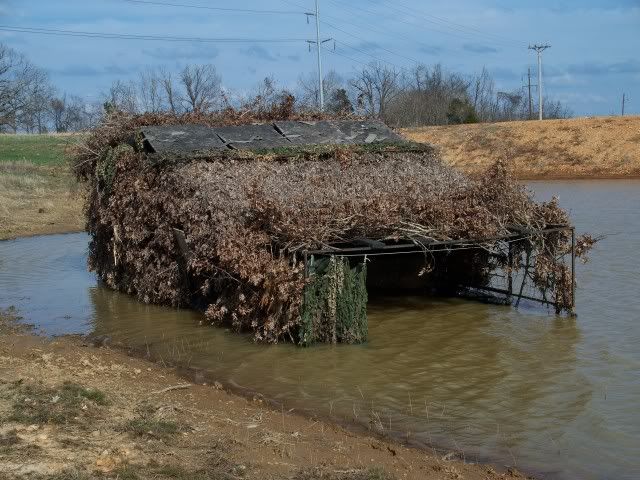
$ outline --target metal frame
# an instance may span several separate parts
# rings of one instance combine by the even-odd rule
[[[575,297],[575,227],[568,225],[553,225],[543,229],[535,230],[518,226],[509,226],[510,234],[499,236],[472,240],[468,239],[437,241],[424,238],[418,238],[413,241],[405,240],[399,243],[388,244],[383,241],[364,238],[355,238],[350,243],[330,245],[322,249],[303,251],[306,278],[309,273],[308,263],[310,257],[319,256],[364,257],[370,256],[387,255],[412,254],[446,251],[453,251],[461,249],[484,249],[487,243],[493,243],[502,241],[508,243],[509,264],[513,263],[512,243],[521,240],[525,240],[532,235],[546,234],[563,231],[571,231],[571,279],[572,283],[571,298],[571,309],[573,314],[576,306]],[[506,290],[487,286],[476,286],[462,285],[460,287],[502,294],[510,300],[514,297],[518,298],[516,305],[517,307],[521,298],[553,306],[557,304],[544,298],[537,298],[525,295],[521,291],[514,295],[512,275],[510,271],[507,278],[508,286]]]

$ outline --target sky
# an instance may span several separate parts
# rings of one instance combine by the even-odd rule
[[[620,114],[623,92],[627,97],[626,113],[640,115],[640,0],[539,0],[535,2],[515,0],[454,0],[446,2],[427,0],[320,0],[321,39],[333,39],[324,44],[323,67],[347,77],[373,60],[400,69],[412,68],[417,62],[429,65],[441,63],[445,69],[471,75],[486,67],[494,77],[498,90],[511,91],[523,87],[529,67],[536,83],[537,63],[535,53],[527,48],[532,43],[552,45],[543,55],[544,93],[550,98],[564,103],[578,116]],[[189,63],[213,63],[222,77],[225,88],[240,95],[255,86],[266,76],[274,76],[282,87],[294,87],[298,78],[317,71],[315,51],[310,51],[306,40],[315,40],[315,18],[303,15],[314,10],[313,0],[157,0],[175,6],[138,3],[127,0],[0,0],[0,41],[18,51],[48,71],[57,89],[79,95],[89,101],[99,100],[114,80],[135,79],[148,66],[161,66],[175,71]],[[242,43],[86,38],[7,31],[7,27],[178,37],[202,37],[210,39],[242,39]],[[274,10],[269,13],[220,11],[214,9]],[[210,8],[190,8],[174,4],[202,6]]]

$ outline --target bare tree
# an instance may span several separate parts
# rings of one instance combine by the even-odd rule
[[[467,90],[469,86],[469,81],[459,74],[447,72],[438,64],[431,67],[419,65],[401,77],[402,87],[388,107],[384,119],[393,125],[404,126],[432,125],[447,124],[454,117],[458,118],[461,105],[465,111],[468,100]],[[462,118],[475,118],[475,116],[464,114]],[[452,111],[459,112],[452,116]]]
[[[165,68],[161,68],[158,72],[160,79],[160,86],[164,94],[165,104],[167,109],[174,114],[179,113],[180,107],[180,97],[176,90],[172,73]]]
[[[105,106],[107,110],[111,109],[131,113],[135,113],[139,112],[137,90],[137,86],[133,81],[127,82],[116,80],[111,86],[109,91],[105,96]]]
[[[15,132],[21,127],[23,121],[30,128],[34,128],[46,102],[42,103],[44,97],[50,93],[51,89],[46,72],[40,69],[27,60],[24,56],[1,44],[0,45],[0,130],[9,129]],[[44,125],[40,123],[38,128],[43,129]]]
[[[90,128],[95,125],[95,109],[88,106],[80,96],[63,94],[65,95],[51,99],[49,110],[51,121],[56,132],[60,132],[80,131]]]
[[[139,75],[139,101],[143,111],[156,113],[164,110],[163,92],[162,77],[156,69],[148,68]]]
[[[471,82],[469,90],[469,96],[472,104],[477,114],[480,121],[491,121],[494,117],[496,104],[495,91],[495,85],[494,81],[486,67],[483,67],[482,71]]]
[[[53,123],[53,127],[56,132],[62,132],[66,131],[65,128],[65,118],[64,120],[66,109],[66,94],[65,96],[51,99],[50,104],[50,111],[51,119]]]
[[[180,81],[184,89],[183,106],[184,110],[193,112],[204,113],[212,111],[220,104],[221,96],[221,80],[214,66],[209,64],[203,65],[189,65],[184,68],[180,75]]]
[[[317,73],[312,72],[305,75],[301,75],[298,79],[298,93],[299,103],[302,108],[310,110],[317,110],[319,103],[319,92],[318,77]],[[345,85],[343,78],[336,71],[332,70],[327,72],[323,79],[323,90],[325,99],[330,99],[334,96],[336,91],[340,89],[344,89]]]
[[[365,67],[352,79],[350,83],[357,95],[357,104],[359,109],[367,115],[376,117],[385,118],[387,109],[392,101],[398,96],[401,91],[401,75],[397,70],[389,68],[379,63],[374,62]]]
[[[28,133],[38,133],[40,134],[48,132],[48,103],[55,93],[54,88],[50,85],[48,77],[44,71],[38,70],[34,76],[30,86],[25,93],[27,99],[21,111],[17,117],[18,125]]]

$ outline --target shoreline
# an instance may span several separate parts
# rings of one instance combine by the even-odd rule
[[[127,468],[143,479],[145,471],[155,468],[154,458],[168,450],[173,451],[171,468],[184,470],[190,479],[211,444],[205,437],[212,435],[242,440],[226,445],[219,459],[229,475],[214,478],[237,478],[240,470],[243,478],[356,480],[405,478],[412,479],[463,478],[473,480],[483,478],[526,478],[514,469],[501,469],[489,463],[465,463],[459,453],[438,454],[436,450],[404,445],[362,425],[358,428],[291,409],[270,401],[258,393],[234,391],[211,378],[193,376],[198,382],[185,383],[186,372],[177,367],[165,366],[127,354],[127,347],[92,345],[85,337],[69,336],[49,338],[38,335],[15,323],[17,312],[0,313],[0,412],[19,406],[19,396],[6,393],[13,388],[29,388],[29,398],[39,389],[55,389],[69,381],[78,388],[100,391],[113,407],[102,407],[86,402],[81,408],[98,416],[98,410],[113,409],[102,419],[91,418],[89,429],[99,428],[90,432],[83,431],[82,421],[76,417],[67,424],[9,421],[0,428],[0,439],[7,439],[10,434],[16,442],[0,460],[0,468],[9,472],[14,465],[17,479],[28,472],[48,475],[71,471],[92,475],[98,470],[106,478],[120,477]],[[143,428],[133,434],[124,430],[121,425],[139,421],[141,405],[151,402],[156,413],[165,410],[167,401],[171,402],[171,416],[144,417]],[[64,444],[69,435],[83,437],[82,445],[75,445],[73,453],[65,452]],[[20,451],[28,448],[39,452],[32,458],[24,459]],[[188,427],[174,431],[162,422]],[[172,432],[155,432],[161,424]],[[66,465],[61,459],[72,458]]]

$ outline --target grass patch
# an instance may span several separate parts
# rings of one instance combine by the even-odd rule
[[[169,480],[224,480],[241,477],[243,475],[236,469],[232,474],[218,469],[211,469],[189,470],[181,466],[170,465],[166,465],[152,470],[154,478],[160,478]]]
[[[48,480],[92,480],[96,478],[96,477],[85,472],[78,470],[71,471],[65,471],[45,477],[40,476],[35,478],[38,480],[44,480],[45,478]]]
[[[0,453],[4,454],[12,450],[16,446],[20,443],[20,440],[15,429],[14,429],[0,435]]]
[[[51,476],[43,477],[36,476],[34,480],[40,480],[45,478],[49,480],[93,480],[97,479],[112,480],[226,480],[239,479],[242,475],[237,472],[228,473],[215,468],[207,469],[191,470],[181,466],[151,464],[146,466],[136,465],[124,465],[111,472],[107,473],[97,471],[90,474],[85,472],[79,468],[72,470],[67,470]]]
[[[75,141],[74,135],[32,135],[22,134],[18,135],[6,134],[0,134],[0,162],[20,162],[24,161],[39,165],[59,165],[65,163],[65,152],[68,146]]]
[[[24,424],[58,424],[75,423],[83,416],[92,413],[90,406],[105,406],[109,404],[106,395],[99,390],[89,389],[73,383],[66,382],[59,388],[50,388],[39,385],[27,385],[17,382],[13,385],[16,392],[15,399],[8,420]]]
[[[150,418],[137,418],[127,422],[124,426],[123,430],[137,436],[143,436],[147,435],[159,437],[164,437],[173,435],[178,433],[182,430],[177,422],[162,420],[157,420]]]

